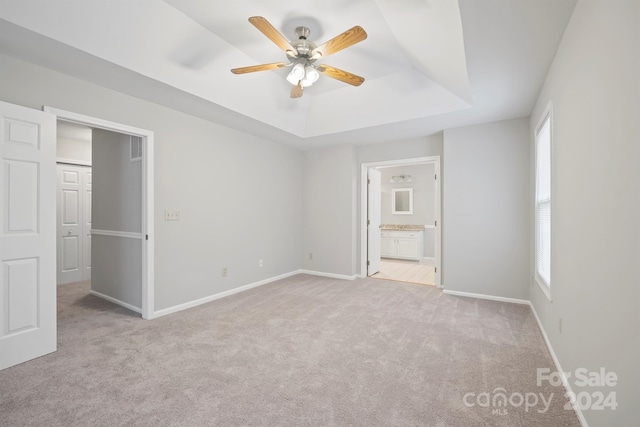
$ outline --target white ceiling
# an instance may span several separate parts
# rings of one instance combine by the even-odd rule
[[[303,149],[340,143],[363,144],[420,137],[450,128],[529,115],[576,0],[250,0],[129,0],[0,0],[0,52],[41,64],[185,112]],[[366,81],[357,88],[323,76],[298,99],[289,99],[290,86],[285,79],[287,69],[235,75],[228,71],[232,68],[287,60],[283,52],[247,21],[249,16],[265,16],[286,38],[293,39],[295,26],[306,25],[311,29],[310,39],[319,44],[358,24],[368,32],[368,39],[319,61],[364,77]]]

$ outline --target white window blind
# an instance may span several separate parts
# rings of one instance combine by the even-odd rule
[[[535,204],[535,263],[537,279],[550,289],[551,275],[551,158],[551,114],[549,111],[538,128],[535,136],[536,154],[536,181]]]

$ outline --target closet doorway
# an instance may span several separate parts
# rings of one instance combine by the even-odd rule
[[[153,169],[152,132],[44,106],[45,112],[56,114],[58,126],[57,178],[58,182],[57,219],[57,248],[58,284],[82,282],[89,285],[92,294],[141,314],[144,319],[153,318]],[[71,154],[64,142],[65,132],[70,130],[85,131],[86,156]]]

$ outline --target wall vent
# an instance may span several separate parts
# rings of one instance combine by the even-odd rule
[[[130,161],[138,161],[142,159],[142,137],[130,135]]]

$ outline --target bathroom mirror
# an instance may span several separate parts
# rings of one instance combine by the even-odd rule
[[[413,188],[393,188],[392,191],[392,214],[413,214]]]

